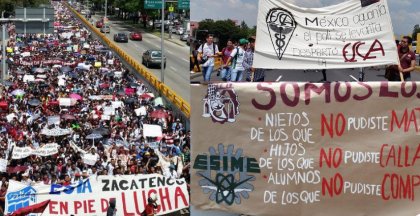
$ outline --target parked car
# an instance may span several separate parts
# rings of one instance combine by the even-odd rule
[[[184,34],[184,28],[183,27],[179,27],[176,32],[176,34],[180,35]]]
[[[91,12],[92,11],[88,10],[85,9],[81,11],[81,14],[86,16],[84,17],[91,18]]]
[[[413,41],[412,44],[412,48],[414,53],[416,53],[416,48],[417,50],[416,46],[417,48],[417,41]]]
[[[188,34],[183,34],[180,36],[180,40],[183,41],[187,41],[189,36]]]
[[[161,65],[161,57],[162,55],[161,50],[147,50],[143,53],[142,58],[142,64],[149,68],[149,67],[154,66],[158,66],[160,69]],[[164,62],[164,68],[166,68],[166,58],[167,57],[163,56]]]
[[[110,27],[107,25],[103,25],[100,30],[100,32],[105,33],[110,33]]]
[[[101,21],[97,21],[96,24],[97,29],[98,28],[102,28],[103,26],[103,22]]]
[[[155,22],[154,20],[154,24],[155,28],[161,28],[161,21],[160,20],[156,20]]]
[[[142,41],[142,34],[139,32],[132,32],[129,34],[129,38],[132,40],[137,40]]]
[[[117,42],[126,42],[126,43],[128,42],[128,38],[127,34],[123,33],[116,33],[118,34],[114,34],[114,41]]]

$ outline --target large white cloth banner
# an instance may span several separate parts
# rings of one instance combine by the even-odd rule
[[[253,64],[253,68],[292,69],[321,69],[366,67],[390,64],[398,64],[398,57],[389,10],[386,0],[351,0],[332,6],[321,8],[303,8],[278,0],[260,0],[258,13],[256,46]]]
[[[43,215],[82,215],[86,216],[101,215],[105,215],[111,198],[116,198],[117,215],[140,215],[144,210],[147,203],[147,199],[152,194],[157,194],[157,201],[160,205],[157,215],[161,215],[176,211],[185,208],[189,207],[189,196],[186,183],[184,179],[178,179],[174,180],[155,174],[147,175],[98,176],[97,178],[88,178],[74,185],[64,186],[57,184],[48,185],[40,184],[31,185],[29,186],[23,183],[11,180],[9,186],[6,197],[5,213],[10,213],[24,207],[45,201],[46,200],[52,200],[44,211]]]
[[[56,143],[50,143],[43,145],[43,146],[36,149],[34,149],[30,147],[20,147],[14,146],[12,155],[12,159],[20,159],[25,158],[31,155],[35,155],[43,157],[53,155],[58,153],[58,149],[59,145]]]

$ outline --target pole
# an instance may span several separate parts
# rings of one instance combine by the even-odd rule
[[[164,12],[165,6],[164,8],[165,2],[165,0],[162,0],[162,5],[161,12],[162,10],[161,25],[161,82],[164,83]]]
[[[104,22],[107,22],[107,0],[105,0],[105,11]],[[106,25],[106,23],[103,24]]]
[[[7,60],[6,51],[6,22],[3,22],[2,25],[2,58],[2,80],[5,80],[6,78],[6,58]],[[3,11],[2,14],[2,18],[4,18],[4,12],[6,11]]]

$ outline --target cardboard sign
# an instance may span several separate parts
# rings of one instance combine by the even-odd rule
[[[143,127],[143,135],[146,137],[162,137],[162,127],[159,125],[144,124]]]
[[[92,166],[96,163],[98,158],[96,154],[94,155],[90,154],[92,153],[86,153],[88,154],[84,154],[83,159],[84,163]]]

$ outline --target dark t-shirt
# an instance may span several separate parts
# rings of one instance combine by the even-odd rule
[[[416,58],[415,53],[411,51],[408,51],[406,54],[399,52],[400,64],[403,69],[406,69],[410,67],[411,65],[411,61],[414,60],[415,62]],[[409,78],[411,77],[410,73],[403,73],[404,77],[404,79]],[[405,58],[402,58],[403,57]]]

